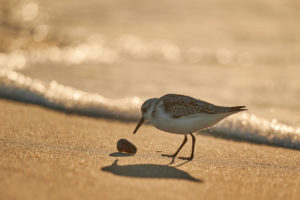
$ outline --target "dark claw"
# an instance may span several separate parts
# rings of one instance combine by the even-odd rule
[[[186,160],[192,160],[194,158],[192,157],[178,157],[179,159]]]
[[[169,157],[176,157],[176,155],[172,154],[174,155],[162,154],[161,153],[162,156]]]

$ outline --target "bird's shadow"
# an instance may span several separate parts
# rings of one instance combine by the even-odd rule
[[[145,164],[123,165],[118,165],[118,159],[116,159],[110,166],[106,166],[101,168],[102,171],[109,172],[116,175],[128,177],[141,178],[157,178],[176,179],[187,180],[195,182],[203,182],[202,180],[194,178],[186,172],[182,170],[172,166],[167,165],[149,164]]]

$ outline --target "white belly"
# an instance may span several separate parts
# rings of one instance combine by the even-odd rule
[[[163,112],[159,112],[155,117],[150,120],[153,125],[157,128],[164,131],[177,134],[184,134],[193,133],[207,128],[212,126],[217,123],[221,120],[235,112],[219,114],[208,114],[204,113],[187,116],[179,118],[173,118]]]

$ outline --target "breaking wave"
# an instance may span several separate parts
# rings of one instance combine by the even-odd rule
[[[36,79],[33,79],[17,72],[7,69],[0,69],[0,98],[12,99],[18,101],[41,105],[53,109],[73,113],[97,117],[109,118],[127,121],[136,121],[140,115],[139,108],[142,102],[142,98],[136,97],[117,99],[110,99],[98,94],[86,92],[70,87],[62,85],[53,80],[48,84]],[[271,120],[262,119],[252,114],[245,112],[227,118],[217,125],[205,132],[215,136],[230,139],[236,139],[250,142],[296,149],[300,149],[300,128],[295,128],[278,122],[275,119]]]
[[[222,122],[211,128],[207,131],[208,133],[213,135],[213,136],[225,138],[229,139],[238,140],[256,143],[295,149],[300,149],[300,128],[296,128],[278,122],[276,119],[268,120],[260,118],[255,115],[245,112],[230,117],[222,121]]]
[[[53,81],[48,84],[36,79],[33,79],[17,72],[6,69],[0,69],[0,98],[6,98],[18,101],[41,105],[53,109],[90,116],[110,118],[131,121],[137,119],[138,108],[141,103],[141,99],[137,97],[118,99],[110,99],[98,94],[85,92],[71,87],[65,86]]]

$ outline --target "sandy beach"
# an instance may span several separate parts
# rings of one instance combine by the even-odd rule
[[[42,107],[5,100],[0,100],[0,169],[0,199],[163,199],[298,199],[300,194],[300,156],[299,151],[220,139],[201,135],[197,135],[195,158],[190,163],[177,158],[173,164],[169,165],[171,159],[159,156],[162,153],[173,153],[181,142],[182,136],[173,135],[161,132],[149,125],[144,125],[136,135],[131,134],[136,124],[67,114],[46,109]],[[117,153],[116,146],[117,141],[122,138],[126,138],[134,143],[139,150],[135,156],[128,156]],[[188,156],[190,152],[190,143],[181,151],[180,156]]]
[[[0,200],[91,199],[103,200],[118,199],[130,199],[146,200],[151,199],[258,200],[300,200],[300,77],[300,25],[296,19],[300,18],[300,0],[249,1],[220,0],[206,1],[185,1],[175,0],[141,2],[136,0],[123,1],[43,0],[1,0],[0,11]],[[174,153],[182,142],[184,136],[165,133],[148,124],[143,125],[135,136],[132,132],[138,122],[140,108],[144,101],[150,98],[160,97],[166,94],[179,94],[186,95],[220,106],[245,106],[248,110],[230,116],[205,133],[196,134],[195,158],[191,161],[167,158],[160,155]],[[117,153],[117,142],[124,137],[137,146],[137,153],[133,155]],[[178,156],[189,157],[192,142],[190,137]]]

